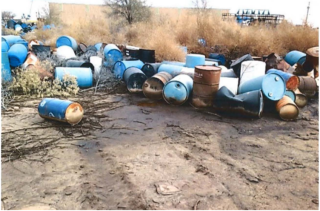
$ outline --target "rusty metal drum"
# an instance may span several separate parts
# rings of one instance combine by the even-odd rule
[[[297,118],[299,114],[299,109],[292,99],[291,98],[287,96],[283,96],[283,98],[277,102],[276,107],[277,112],[279,112],[279,114],[280,118],[284,120],[289,121],[297,119]]]
[[[200,66],[196,66],[195,69],[193,85],[193,90],[192,105],[196,107],[208,107],[212,106],[215,95],[217,92],[219,88],[220,77],[221,73],[221,69],[220,67],[212,66],[207,66],[204,65]]]
[[[53,98],[44,98],[39,104],[38,108],[38,112],[39,114],[42,118],[54,120],[62,122],[66,122],[72,125],[78,124],[82,119],[83,117],[84,111],[81,105],[78,103],[66,100],[62,100]]]
[[[305,94],[301,93],[299,89],[296,89],[295,92],[295,101],[294,101],[298,107],[302,108],[307,105],[308,100],[307,96]]]
[[[145,81],[143,85],[143,93],[147,98],[155,100],[159,100],[163,99],[162,93],[163,91],[163,89],[167,82],[169,82],[173,77],[172,75],[166,72],[162,72],[155,74],[155,75]]]
[[[315,79],[311,77],[305,76],[299,76],[300,81],[299,90],[303,93],[309,96],[314,96],[318,89],[318,87]]]
[[[319,57],[319,47],[312,47],[314,48],[309,48],[306,52],[306,61],[302,64],[304,70],[308,72],[312,71],[314,69],[316,70],[315,73],[314,77],[316,78],[318,77],[318,73]]]

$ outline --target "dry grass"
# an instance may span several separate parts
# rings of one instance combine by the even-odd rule
[[[318,29],[314,29],[307,27],[295,26],[285,21],[276,27],[261,25],[242,27],[234,22],[223,21],[221,18],[221,11],[216,11],[210,10],[205,13],[197,13],[190,9],[165,9],[153,8],[153,15],[151,19],[144,22],[135,24],[127,27],[121,20],[107,19],[103,12],[105,8],[97,6],[73,5],[63,5],[63,11],[61,12],[62,20],[65,20],[63,27],[45,31],[39,30],[32,34],[27,34],[27,39],[37,38],[43,41],[48,45],[55,46],[55,42],[58,37],[62,35],[68,35],[74,37],[78,42],[82,42],[88,45],[92,45],[98,42],[114,43],[119,44],[127,44],[156,50],[156,58],[158,61],[165,60],[173,60],[184,61],[184,55],[178,46],[187,45],[189,52],[198,53],[202,53],[207,55],[211,52],[225,53],[226,57],[234,59],[247,53],[257,56],[267,55],[273,52],[277,53],[283,56],[289,51],[294,50],[306,51],[309,47],[318,46]],[[199,38],[204,38],[207,43],[207,47],[202,47],[197,42]]]

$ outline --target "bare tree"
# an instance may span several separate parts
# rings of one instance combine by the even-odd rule
[[[105,1],[105,5],[110,7],[112,11],[110,15],[113,16],[117,16],[125,18],[126,21],[130,24],[135,23],[133,22],[138,22],[142,21],[147,20],[150,18],[151,14],[150,8],[146,5],[146,1],[144,0],[103,0]]]
[[[9,11],[2,11],[2,20],[6,21],[15,17],[15,14],[13,12]]]

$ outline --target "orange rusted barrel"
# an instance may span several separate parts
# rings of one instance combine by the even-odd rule
[[[299,109],[297,106],[290,97],[286,96],[285,95],[282,99],[277,102],[276,107],[277,112],[279,112],[279,114],[280,118],[287,121],[294,120],[298,117],[299,113]]]
[[[306,60],[303,65],[303,69],[308,72],[314,70],[314,77],[316,78],[318,77],[318,73],[319,57],[319,47],[312,47],[314,48],[309,48],[306,52]]]
[[[195,69],[193,85],[193,91],[192,104],[196,107],[209,107],[213,105],[213,101],[216,94],[219,88],[220,77],[221,73],[221,69],[220,67],[212,66],[207,66],[204,65],[200,66],[196,66]]]

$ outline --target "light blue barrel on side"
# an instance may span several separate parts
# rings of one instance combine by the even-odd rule
[[[25,61],[26,60],[28,51],[26,47],[22,44],[15,44],[11,46],[8,52],[9,62],[10,62],[10,66],[15,67],[17,67],[23,64]]]
[[[176,65],[168,64],[161,64],[158,69],[158,72],[166,72],[172,75],[172,76],[176,76],[176,75],[180,74],[181,70],[185,67]]]
[[[71,47],[74,51],[76,51],[78,47],[78,45],[75,39],[69,36],[61,36],[57,39],[56,44],[56,46],[57,48],[61,46],[67,46]]]
[[[91,87],[93,84],[93,76],[91,68],[87,68],[65,67],[56,67],[55,70],[55,78],[56,78],[62,81],[64,76],[65,75],[69,74],[71,76],[75,76],[77,81],[77,83],[80,88],[84,88]]]
[[[189,98],[190,94],[192,93],[193,87],[193,80],[190,76],[182,74],[180,74],[172,79],[164,86],[163,91],[163,97],[165,101],[169,104],[176,105],[181,105],[185,103]]]
[[[5,82],[9,82],[12,81],[12,77],[10,65],[9,60],[8,53],[6,52],[2,52],[1,55],[1,72],[2,80],[7,81]]]
[[[9,52],[7,51],[11,48],[10,47],[6,40],[2,37],[1,40],[1,52]]]
[[[140,60],[129,60],[127,61],[118,61],[114,64],[113,68],[114,74],[115,77],[119,79],[123,79],[123,77],[124,71],[130,67],[135,67],[139,69],[141,69],[143,67],[144,63]]]
[[[272,73],[278,74],[279,75],[286,81],[288,81],[293,75],[293,74],[285,72],[275,69],[269,69],[267,72],[267,74]]]
[[[10,47],[15,44],[20,40],[23,39],[19,36],[11,35],[5,35],[7,36],[2,36],[2,38],[4,38],[6,40]]]
[[[113,44],[109,44],[104,47],[104,55],[106,59],[108,66],[112,66],[118,61],[122,61],[123,59],[123,55],[119,48],[115,45]]]
[[[258,78],[251,79],[241,84],[240,85],[238,90],[239,94],[245,93],[251,91],[257,90],[261,90],[265,97],[272,101],[276,101],[280,100],[284,96],[286,89],[286,84],[283,78],[277,74],[273,73],[271,73],[266,75],[257,77]]]
[[[15,31],[21,31],[22,29],[21,25],[19,24],[15,24],[14,29],[15,27]]]
[[[200,54],[187,54],[186,59],[186,67],[193,68],[196,66],[203,65],[205,64],[205,56]]]
[[[173,65],[180,66],[184,67],[186,64],[182,62],[174,61],[164,61],[160,63],[163,64],[168,64]]]
[[[285,61],[292,66],[297,63],[301,65],[305,62],[306,58],[306,54],[302,52],[295,50],[294,51],[290,51],[289,54],[288,52],[284,58]]]
[[[18,40],[17,40],[16,44],[23,44],[28,50],[28,42],[26,40],[22,39]]]

